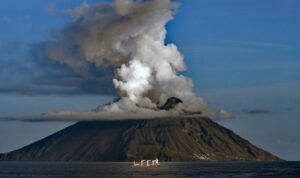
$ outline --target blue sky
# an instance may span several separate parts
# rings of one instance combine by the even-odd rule
[[[253,143],[286,159],[293,160],[300,160],[300,92],[300,20],[300,2],[296,0],[201,0],[191,0],[187,1],[179,1],[181,5],[174,20],[167,25],[168,33],[167,42],[174,42],[185,56],[188,69],[184,74],[193,78],[196,92],[210,103],[211,108],[223,108],[235,115],[235,119],[219,122],[223,125],[231,129]],[[66,10],[77,6],[84,2],[95,3],[104,1],[90,0],[46,0],[42,1],[32,0],[21,1],[13,0],[1,0],[0,6],[0,88],[5,86],[7,90],[0,90],[0,113],[4,116],[13,115],[36,114],[53,110],[64,110],[85,111],[112,100],[113,96],[108,96],[92,93],[80,93],[70,95],[54,93],[40,93],[8,92],[14,86],[22,89],[32,77],[41,73],[43,69],[37,68],[33,72],[29,52],[30,46],[51,38],[51,34],[68,20]],[[0,152],[5,152],[18,148],[71,124],[59,122],[32,123],[5,121],[0,121]],[[269,110],[269,113],[251,113],[245,111],[257,109]]]

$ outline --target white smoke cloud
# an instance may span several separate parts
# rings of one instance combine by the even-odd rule
[[[108,67],[112,67],[115,71],[115,76],[112,82],[121,99],[114,103],[100,107],[95,114],[104,113],[152,113],[172,112],[181,113],[201,113],[205,114],[209,112],[206,104],[203,100],[195,94],[193,87],[193,81],[181,74],[187,68],[184,61],[184,57],[178,50],[175,44],[166,44],[165,40],[167,32],[165,27],[168,22],[173,19],[174,12],[179,6],[170,0],[147,0],[143,1],[125,0],[117,0],[113,3],[101,4],[92,5],[85,3],[78,7],[68,11],[71,18],[69,23],[60,31],[56,35],[54,40],[43,43],[43,46],[48,58],[68,66],[81,75],[88,75],[88,71],[91,64],[97,67],[98,70],[102,70]],[[169,97],[175,97],[180,98],[183,102],[174,108],[173,111],[160,111],[159,109],[166,101]]]
[[[127,66],[123,64],[120,69],[117,69],[117,75],[121,79],[113,79],[114,84],[116,88],[118,88],[120,92],[122,92],[126,95],[127,95],[130,100],[136,103],[138,102],[138,99],[142,98],[144,93],[145,93],[152,89],[152,86],[149,80],[151,76],[151,68],[146,65],[142,64],[139,60],[132,60],[134,61],[130,61],[128,66]]]
[[[228,112],[223,109],[219,109],[221,110],[216,111],[212,116],[214,120],[221,121],[225,120],[234,119],[235,117],[235,116]]]

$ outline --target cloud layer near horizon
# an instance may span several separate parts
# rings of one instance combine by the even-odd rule
[[[148,119],[162,118],[179,117],[204,117],[201,115],[186,115],[176,111],[167,111],[161,110],[163,111],[154,111],[130,113],[122,113],[100,112],[66,112],[68,111],[60,112],[50,112],[39,115],[16,116],[0,117],[0,120],[14,121],[39,122],[60,121],[58,122],[69,121],[104,121],[125,120]]]

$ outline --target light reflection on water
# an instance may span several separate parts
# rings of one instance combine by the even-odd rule
[[[300,162],[231,162],[208,162],[204,163],[194,162],[163,162],[160,167],[133,167],[131,163],[126,162],[120,163],[103,162],[97,163],[82,163],[78,162],[74,163],[39,162],[38,162],[0,162],[0,177],[3,178],[56,178],[98,178],[96,177],[119,178],[137,177],[145,178],[149,177],[162,178],[174,177],[178,178],[183,177],[283,177],[281,178],[290,177],[300,177]]]

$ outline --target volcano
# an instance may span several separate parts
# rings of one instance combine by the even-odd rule
[[[230,130],[223,127],[208,118],[204,117],[193,118],[189,117],[181,118],[168,118],[146,119],[130,120],[108,121],[85,121],[79,122],[60,131],[41,140],[15,151],[5,154],[0,154],[0,160],[5,161],[105,161],[127,161],[158,158],[163,161],[226,161],[231,160],[264,161],[273,161],[281,159],[253,145]]]

